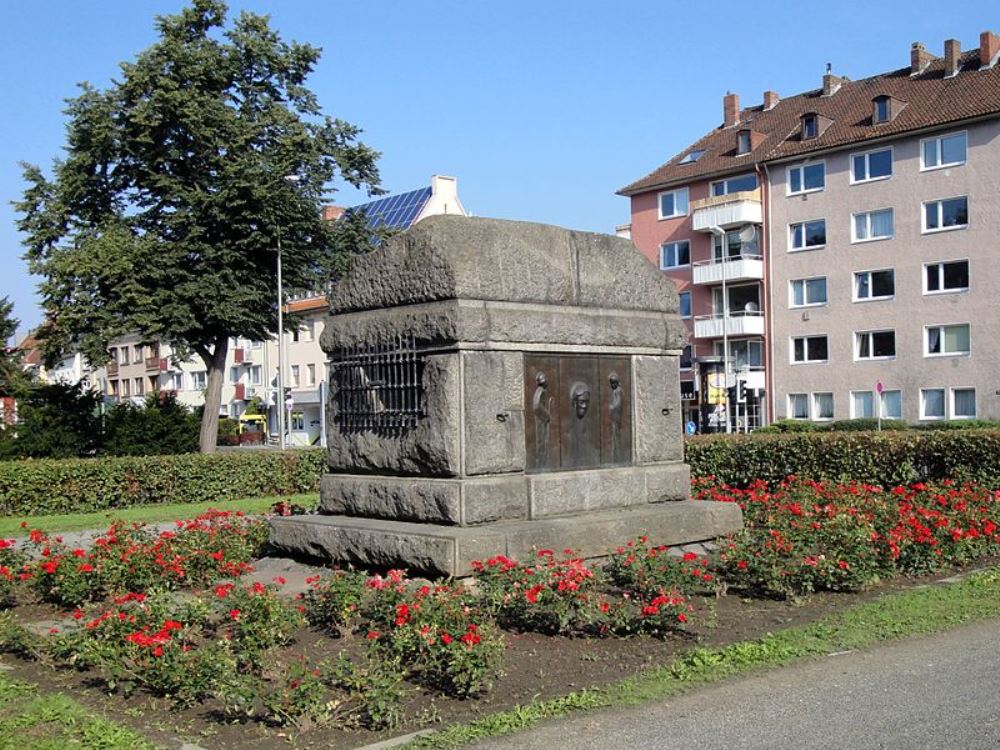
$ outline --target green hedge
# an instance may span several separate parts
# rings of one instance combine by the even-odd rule
[[[790,474],[813,479],[852,480],[884,485],[951,478],[960,481],[970,481],[1000,489],[1000,430],[943,430],[936,431],[797,433],[738,436],[696,436],[686,440],[685,456],[694,476],[714,475],[719,480],[742,487],[757,478],[776,483]]]
[[[210,502],[257,496],[282,495],[317,491],[327,454],[324,450],[257,451],[134,457],[114,457],[83,459],[30,459],[0,462],[0,515],[9,516],[88,512],[162,503]]]

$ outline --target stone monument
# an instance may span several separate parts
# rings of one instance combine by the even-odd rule
[[[328,442],[330,471],[322,478],[319,514],[274,519],[270,542],[285,552],[366,567],[403,567],[426,574],[467,575],[471,561],[501,554],[527,560],[536,548],[573,549],[586,557],[606,555],[612,547],[642,533],[669,545],[707,540],[741,527],[740,509],[735,504],[691,501],[682,445],[678,366],[686,335],[674,286],[625,239],[537,224],[451,216],[428,218],[367,256],[359,257],[331,294],[332,309],[320,342],[329,356]]]

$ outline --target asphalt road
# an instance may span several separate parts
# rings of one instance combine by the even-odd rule
[[[606,750],[713,750],[834,748],[841,750],[946,748],[950,750],[1000,749],[1000,622],[985,622],[934,636],[826,658],[722,684],[638,708],[606,711],[547,722],[529,731],[476,744],[476,749]]]

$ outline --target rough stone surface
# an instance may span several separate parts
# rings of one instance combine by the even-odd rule
[[[644,533],[658,544],[676,545],[709,539],[735,531],[742,525],[741,511],[736,504],[701,501],[684,501],[590,513],[579,516],[503,522],[477,527],[461,527],[339,516],[305,516],[276,518],[272,521],[270,542],[279,550],[293,554],[338,561],[371,568],[405,567],[414,572],[432,575],[469,575],[472,561],[500,554],[529,560],[537,549],[570,547],[584,557],[604,557],[616,544]]]
[[[638,464],[668,461],[679,461],[683,459],[683,438],[681,432],[681,414],[678,367],[678,358],[671,356],[650,356],[638,355],[633,358],[632,368],[634,388],[633,392],[634,442],[635,458]],[[667,414],[662,413],[665,408],[669,410]]]
[[[465,474],[474,475],[523,471],[525,467],[523,358],[519,352],[498,352],[472,351],[463,353],[464,456]]]
[[[549,225],[455,216],[435,216],[424,220],[387,243],[385,247],[363,257],[336,286],[332,295],[334,313],[390,307],[455,298],[602,306],[611,298],[621,308],[676,312],[679,300],[674,285],[639,253],[630,241],[612,236],[567,230]]]
[[[646,502],[645,473],[641,467],[626,467],[624,468],[558,472],[535,474],[528,477],[530,491],[531,515],[533,519],[576,514],[592,511],[638,504]]]
[[[690,468],[687,464],[679,463],[649,466],[645,467],[647,501],[651,503],[690,499]]]
[[[319,510],[326,514],[377,518],[448,525],[473,525],[504,519],[520,519],[528,516],[528,504],[524,477],[519,474],[461,479],[364,475],[326,474],[321,481],[321,498]]]
[[[335,421],[329,421],[328,439],[329,465],[332,470],[352,473],[375,472],[390,474],[420,474],[436,476],[454,476],[460,472],[460,371],[459,354],[453,353],[426,356],[423,375],[425,413],[416,426],[400,435],[387,435],[370,431],[347,433],[340,432]],[[328,404],[333,405],[336,400],[331,396]],[[328,420],[331,416],[332,407],[328,411]]]

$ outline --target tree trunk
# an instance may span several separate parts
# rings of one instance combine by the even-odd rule
[[[217,448],[218,426],[222,392],[229,341],[228,337],[220,337],[215,343],[212,352],[205,349],[198,351],[206,366],[207,371],[204,409],[202,417],[199,442],[201,453],[214,453]]]

